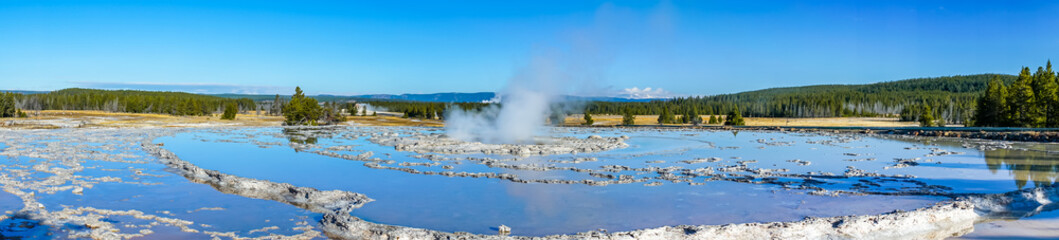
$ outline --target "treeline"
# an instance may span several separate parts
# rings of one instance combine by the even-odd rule
[[[667,115],[658,121],[665,123],[721,123],[727,120],[720,117],[713,121],[706,119],[683,119],[677,116],[694,115],[726,116],[736,111],[742,116],[753,117],[899,117],[907,121],[919,121],[923,117],[929,115],[933,124],[958,123],[969,123],[974,119],[978,98],[992,78],[1006,84],[1014,83],[1017,76],[998,74],[981,74],[975,75],[912,79],[863,85],[823,85],[799,87],[777,88],[731,94],[708,96],[685,97],[645,102],[608,102],[600,101],[572,103],[565,107],[563,102],[552,107],[553,112],[548,118],[552,121],[557,121],[567,114],[586,112],[591,114],[634,115]],[[485,103],[449,103],[402,101],[375,101],[366,102],[376,108],[384,108],[388,111],[404,113],[406,117],[421,118],[443,118],[447,108],[458,106],[464,109],[480,109],[491,104]],[[554,112],[555,109],[575,109],[568,112]],[[930,114],[925,114],[928,105]]]
[[[738,108],[730,110],[727,115],[721,116],[715,115],[712,113],[707,113],[709,116],[708,120],[704,120],[696,109],[692,108],[688,111],[679,116],[677,116],[667,108],[663,108],[656,121],[657,124],[688,124],[697,125],[705,123],[708,124],[719,124],[740,126],[746,124]],[[631,125],[634,121],[634,117],[631,110],[625,110],[623,113],[623,119],[622,121],[624,125]]]
[[[385,111],[403,113],[405,117],[411,118],[430,119],[444,119],[446,111],[450,108],[457,107],[464,110],[478,111],[491,104],[485,103],[475,103],[471,102],[453,103],[426,102],[406,101],[385,101],[373,100],[365,103],[377,108],[387,109]]]
[[[742,115],[750,117],[811,117],[898,116],[909,107],[917,105],[931,105],[935,111],[939,112],[938,116],[950,122],[963,122],[972,119],[977,98],[985,89],[990,79],[997,78],[1004,82],[1013,82],[1016,76],[992,74],[913,79],[864,85],[825,85],[768,89],[741,93],[694,97],[686,97],[646,102],[591,102],[588,106],[588,111],[597,114],[621,114],[626,110],[638,115],[657,115],[667,110],[677,114],[683,114],[692,111],[710,115],[726,114],[738,108]]]
[[[658,121],[664,123],[713,123],[730,122],[726,116],[769,117],[821,117],[888,116],[938,125],[949,123],[972,123],[978,126],[1059,127],[1059,99],[1056,95],[1059,83],[1049,61],[1046,67],[1039,67],[1036,73],[1031,73],[1029,68],[1023,68],[1019,75],[987,74],[916,79],[861,85],[825,85],[769,89],[740,93],[709,96],[685,97],[645,102],[599,102],[578,103],[577,107],[555,106],[551,109],[573,109],[568,112],[553,113],[548,119],[561,119],[565,114],[578,113],[624,115],[662,115]],[[298,115],[292,124],[321,123],[339,121],[343,109],[351,115],[370,115],[366,110],[347,100],[320,103],[314,99],[296,91],[299,100],[289,97],[276,95],[270,100],[259,102],[246,98],[235,99],[187,93],[119,90],[66,89],[52,92],[27,94],[7,93],[0,94],[0,116],[18,116],[20,110],[95,110],[136,113],[156,113],[178,115],[206,115],[221,112],[243,111],[260,110],[276,115],[282,115],[295,110],[309,115]],[[489,103],[450,103],[380,100],[360,102],[390,112],[399,112],[410,118],[444,119],[446,111],[454,107],[475,111],[485,108]],[[699,114],[718,117],[714,119],[698,119]],[[289,109],[293,106],[302,106],[297,109]]]
[[[1023,67],[1014,82],[1009,85],[1000,79],[994,79],[988,83],[986,91],[978,98],[975,126],[1017,127],[1059,127],[1059,84],[1057,76],[1049,60],[1045,67],[1038,67],[1035,73],[1031,74],[1030,67]]]
[[[940,111],[932,107],[928,104],[915,104],[907,107],[902,110],[899,116],[900,121],[914,121],[919,122],[920,126],[927,127],[937,126],[942,127],[946,126],[948,122],[945,117],[938,117],[944,115],[944,112]],[[967,124],[973,122],[973,116],[963,114],[961,120],[956,122]]]
[[[22,95],[18,93],[0,92],[0,118],[15,117],[26,117],[26,113],[17,107],[15,103],[17,98]]]
[[[233,103],[239,111],[256,110],[256,105],[252,99],[231,99],[219,97],[178,92],[165,92],[122,90],[103,90],[71,88],[46,93],[28,94],[15,94],[14,101],[17,108],[25,110],[97,110],[113,112],[142,113],[151,113],[198,116],[220,112],[226,106]]]

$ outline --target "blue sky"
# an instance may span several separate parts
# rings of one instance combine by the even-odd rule
[[[590,81],[580,92],[597,95],[617,94],[633,87],[653,89],[652,94],[701,95],[810,84],[856,84],[920,77],[984,73],[1016,73],[1020,66],[1037,66],[1059,55],[1059,3],[1052,1],[635,1],[147,1],[92,1],[0,0],[0,89],[53,90],[71,87],[124,88],[205,92],[288,93],[296,84],[311,93],[351,94],[497,91],[536,57],[545,56]]]

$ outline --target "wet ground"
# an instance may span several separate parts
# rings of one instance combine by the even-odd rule
[[[166,167],[147,157],[140,149],[140,142],[166,131],[126,130],[134,132],[120,132],[112,130],[50,130],[37,131],[1,132],[0,136],[8,147],[3,153],[0,180],[6,193],[0,194],[0,209],[11,212],[0,225],[4,237],[110,238],[149,235],[153,238],[172,239],[207,238],[218,236],[263,237],[271,234],[292,235],[319,235],[308,223],[316,223],[305,210],[272,201],[253,199],[221,193],[206,185],[193,183],[182,177],[168,172]]]
[[[1008,220],[992,221],[984,223],[976,224],[975,231],[969,234],[959,237],[959,239],[1010,239],[1014,240],[1023,239],[1052,239],[1059,238],[1059,211],[1050,211],[1038,215],[1016,220]]]
[[[670,225],[789,221],[812,217],[873,214],[924,207],[960,193],[1000,193],[1054,182],[1055,172],[1020,170],[1024,167],[1007,166],[1013,170],[1002,171],[1002,165],[1025,164],[1029,159],[1046,158],[1049,152],[1017,150],[1008,145],[984,146],[971,141],[939,141],[930,139],[892,136],[873,137],[845,134],[705,131],[617,131],[574,129],[556,129],[555,136],[579,138],[628,136],[629,147],[595,153],[514,156],[507,154],[443,154],[410,152],[372,143],[379,132],[395,132],[408,139],[440,131],[436,129],[403,128],[379,129],[364,128],[350,131],[282,131],[275,129],[244,129],[240,131],[205,131],[185,133],[158,139],[181,158],[196,165],[234,175],[325,189],[337,189],[366,194],[376,200],[353,212],[355,216],[374,222],[449,231],[493,233],[500,224],[510,226],[520,235],[566,234],[595,229],[622,231]],[[506,175],[494,178],[476,177],[488,173]],[[453,177],[444,173],[470,173]],[[1025,160],[1015,164],[1011,159]]]
[[[0,132],[0,184],[5,192],[0,192],[0,237],[145,237],[168,239],[223,237],[325,238],[318,225],[323,215],[279,202],[222,193],[209,185],[192,182],[144,152],[140,143],[158,144],[194,165],[226,174],[320,189],[362,193],[374,200],[350,213],[371,222],[448,231],[495,234],[499,225],[511,226],[513,235],[541,236],[604,229],[612,232],[682,224],[701,225],[754,222],[795,221],[810,217],[876,214],[920,208],[961,195],[1008,192],[1020,189],[1054,186],[1059,170],[1055,144],[1049,144],[880,135],[788,132],[562,128],[550,130],[553,137],[566,137],[579,144],[619,140],[628,146],[572,153],[535,154],[467,152],[440,154],[378,144],[372,138],[394,137],[429,140],[440,128],[332,128],[63,129]],[[1017,232],[1036,237],[1058,236],[1055,211],[1046,211],[1020,220],[982,221],[968,238],[995,238]]]

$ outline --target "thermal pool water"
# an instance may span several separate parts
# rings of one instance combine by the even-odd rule
[[[553,128],[528,146],[452,142],[445,139],[443,129],[402,127],[337,127],[291,128],[74,129],[0,131],[0,236],[7,238],[113,238],[149,237],[157,239],[246,238],[317,239],[340,236],[365,225],[333,214],[357,217],[373,225],[367,227],[403,226],[442,231],[495,235],[500,225],[510,226],[512,235],[525,236],[618,232],[681,225],[715,225],[763,222],[789,222],[852,215],[864,216],[922,209],[969,197],[979,203],[1002,203],[1019,191],[1037,191],[1052,200],[1059,164],[1056,144],[851,133],[632,128]],[[969,237],[995,237],[1057,221],[1054,203],[1014,204],[975,209],[981,217]],[[331,228],[338,222],[350,230]],[[693,234],[687,227],[675,234]]]
[[[573,233],[599,229],[622,231],[672,225],[707,225],[754,222],[794,221],[802,218],[874,214],[925,207],[964,193],[1002,193],[1028,187],[1052,184],[1055,179],[1054,164],[1050,170],[1033,161],[1049,162],[1047,149],[1013,150],[967,140],[931,139],[897,136],[872,137],[854,134],[634,129],[552,129],[553,136],[578,138],[627,136],[626,148],[590,153],[521,156],[505,154],[443,154],[400,151],[373,143],[371,139],[387,132],[410,138],[444,132],[433,128],[364,128],[329,130],[284,130],[272,128],[194,131],[156,140],[182,159],[203,168],[244,177],[330,190],[334,189],[362,193],[375,200],[351,214],[372,222],[453,232],[495,233],[498,225],[512,226],[513,234],[536,236]],[[442,172],[491,173],[509,176],[499,178],[444,176]],[[623,184],[613,179],[633,179]]]

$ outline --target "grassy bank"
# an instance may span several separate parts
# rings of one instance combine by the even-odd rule
[[[161,114],[139,113],[126,113],[83,110],[46,110],[29,112],[30,118],[0,118],[0,127],[7,128],[32,129],[43,129],[93,127],[139,128],[146,127],[201,127],[224,126],[280,126],[283,121],[283,116],[271,116],[255,111],[237,114],[235,120],[220,120],[220,114],[213,114],[206,116],[180,116]],[[379,114],[381,116],[351,116],[342,124],[376,126],[429,126],[434,127],[443,126],[443,122],[436,120],[409,119]]]
[[[40,129],[80,127],[167,127],[252,126],[280,126],[283,120],[282,116],[270,116],[254,111],[237,115],[235,120],[221,120],[219,114],[204,116],[179,116],[160,114],[138,113],[123,113],[99,111],[71,110],[46,110],[30,112],[30,118],[0,118],[0,127],[13,128]],[[902,122],[895,118],[852,117],[840,118],[754,118],[745,118],[747,126],[823,127],[912,127],[917,126],[916,122]],[[344,124],[370,126],[415,126],[438,127],[444,126],[444,122],[440,120],[412,119],[383,114],[377,116],[349,116]],[[622,117],[617,115],[593,115],[596,126],[611,126],[621,124]],[[636,115],[636,125],[657,125],[657,115]],[[579,126],[584,122],[581,115],[571,115],[566,118],[566,126]],[[702,124],[708,126],[720,126],[720,124]],[[708,119],[709,115],[703,115],[703,119]]]

